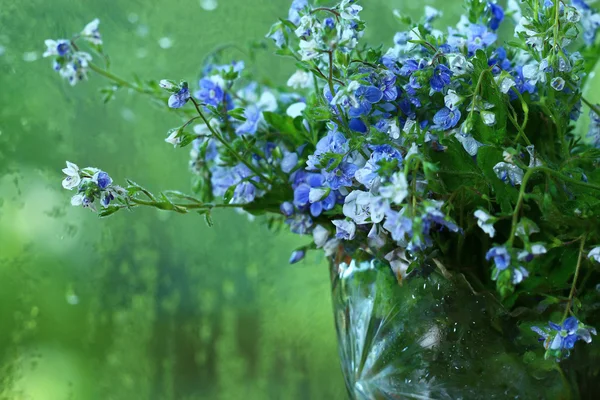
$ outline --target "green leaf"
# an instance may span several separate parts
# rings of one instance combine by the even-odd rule
[[[115,213],[121,209],[122,207],[117,205],[114,205],[101,209],[99,213],[98,212],[99,217],[103,217],[101,218],[107,217]]]
[[[235,109],[228,111],[228,115],[238,120],[242,121],[246,121],[246,119],[244,115],[245,109],[243,108],[235,108]]]

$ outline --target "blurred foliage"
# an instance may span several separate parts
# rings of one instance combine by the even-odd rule
[[[56,400],[71,399],[337,399],[346,397],[338,359],[332,315],[328,272],[324,261],[310,256],[305,263],[291,267],[286,264],[290,251],[305,241],[301,238],[268,231],[260,219],[254,222],[230,211],[215,214],[215,228],[207,228],[201,217],[172,215],[154,210],[141,210],[100,221],[93,214],[68,206],[69,194],[60,188],[64,160],[107,168],[118,182],[130,176],[152,190],[189,189],[188,155],[162,142],[176,118],[158,112],[142,97],[120,91],[113,102],[103,105],[98,90],[104,83],[96,76],[72,89],[58,79],[47,60],[40,60],[45,38],[68,37],[98,16],[113,69],[129,77],[187,79],[194,82],[204,56],[221,43],[234,43],[243,49],[252,40],[262,40],[272,22],[288,13],[289,0],[219,0],[215,11],[202,9],[207,0],[145,0],[82,1],[0,0],[0,399]],[[423,3],[400,0],[371,0],[364,17],[374,27],[366,41],[389,44],[398,24],[391,11],[394,7],[419,15]],[[255,53],[252,67],[259,78],[285,83],[294,65],[272,55],[272,47]],[[438,1],[446,15],[440,24],[453,20],[461,4]],[[248,54],[232,48],[230,57],[249,59]]]

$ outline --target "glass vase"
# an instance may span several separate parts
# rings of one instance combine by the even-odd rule
[[[598,363],[590,363],[584,370],[584,382],[581,381],[581,370],[576,375],[554,360],[543,360],[543,345],[530,335],[524,340],[522,331],[518,327],[518,318],[507,312],[493,294],[476,292],[462,275],[451,275],[436,261],[415,269],[403,278],[394,273],[388,262],[372,257],[364,257],[360,260],[339,254],[330,261],[333,303],[341,364],[349,397],[358,400],[385,399],[565,399],[592,398],[597,389]]]

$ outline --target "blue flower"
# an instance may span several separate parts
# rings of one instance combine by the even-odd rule
[[[290,202],[283,202],[280,207],[280,212],[281,210],[282,214],[288,217],[293,215],[294,213],[294,207],[292,203]]]
[[[194,93],[194,97],[201,101],[201,102],[212,106],[217,107],[223,103],[224,97],[224,91],[218,83],[211,79],[207,78],[204,78],[199,81],[199,90]]]
[[[482,25],[472,24],[469,28],[467,35],[467,47],[469,52],[472,53],[479,49],[482,49],[492,44],[496,41],[497,37],[495,33],[488,31],[486,27]]]
[[[350,129],[356,132],[363,133],[367,133],[368,129],[367,125],[359,118],[353,118],[349,121],[348,125]]]
[[[586,326],[582,324],[574,317],[568,317],[561,325],[551,322],[548,325],[550,330],[540,328],[535,326],[531,328],[532,330],[540,335],[540,341],[544,341],[544,346],[547,351],[546,358],[550,356],[558,358],[567,357],[577,341],[582,340],[590,344],[592,340],[591,334],[596,335],[595,328]]]
[[[313,222],[310,216],[306,214],[300,214],[296,214],[292,217],[287,219],[286,224],[290,226],[290,229],[292,233],[303,235],[308,233],[313,224]]]
[[[189,100],[190,96],[189,90],[187,85],[184,85],[178,92],[171,95],[168,100],[168,106],[171,108],[180,108],[184,106],[187,102]]]
[[[498,29],[500,25],[504,18],[504,12],[502,8],[495,3],[489,2],[488,5],[490,13],[490,17],[488,25],[494,31]]]
[[[110,177],[107,173],[103,171],[100,171],[95,173],[92,179],[92,181],[96,183],[100,189],[104,190],[105,189],[112,183],[112,179]]]
[[[347,140],[341,132],[337,131],[337,127],[334,127],[334,129],[330,130],[325,137],[324,137],[318,141],[314,154],[308,157],[307,164],[309,170],[314,170],[322,168],[319,165],[322,159],[323,155],[327,153],[344,154],[349,151],[349,147]]]
[[[366,115],[370,112],[372,108],[372,104],[378,103],[383,97],[383,92],[378,88],[374,86],[361,86],[356,90],[355,95],[358,101],[358,105],[350,108],[348,113],[350,117],[354,118],[359,116]]]
[[[398,89],[395,84],[396,84],[396,75],[389,71],[385,71],[383,74],[379,83],[379,89],[383,95],[383,99],[388,102],[396,100],[398,96]]]
[[[445,64],[440,64],[434,68],[433,74],[430,80],[430,85],[432,90],[436,92],[442,92],[446,85],[450,84],[452,72],[450,70]]]
[[[283,157],[280,164],[282,171],[286,173],[290,173],[297,165],[299,160],[298,154],[295,152],[287,152]]]
[[[331,30],[335,29],[335,22],[333,18],[329,17],[323,21],[323,25],[327,30]]]
[[[293,0],[293,1],[289,10],[288,15],[288,20],[290,20],[294,25],[298,25],[300,22],[300,17],[301,19],[299,12],[303,9],[308,6],[308,0]]]
[[[304,259],[305,255],[305,250],[297,250],[293,252],[292,253],[289,260],[290,265],[291,264],[294,264]]]
[[[402,76],[408,76],[412,75],[412,73],[419,69],[420,69],[420,65],[416,60],[412,59],[407,59],[404,63],[400,69],[399,74]]]
[[[493,260],[496,267],[499,271],[503,271],[509,267],[511,262],[511,257],[507,249],[503,246],[497,246],[490,249],[486,254],[486,260],[494,259]]]
[[[101,203],[104,207],[108,207],[111,201],[115,198],[112,192],[108,191],[105,191],[101,196]]]
[[[380,167],[379,163],[382,161],[386,161],[397,160],[399,167],[402,162],[403,158],[398,150],[389,145],[380,145],[372,148],[373,152],[363,168],[357,170],[355,174],[355,179],[369,189],[370,189],[378,176],[378,171]]]
[[[347,162],[341,162],[337,167],[330,172],[325,170],[323,173],[325,177],[327,183],[330,188],[334,190],[338,190],[342,187],[352,186],[352,181],[356,172],[358,169],[357,165]]]
[[[384,223],[383,228],[387,230],[395,241],[403,241],[406,237],[410,238],[413,234],[412,229],[413,224],[411,219],[403,216],[399,212],[391,210],[386,213],[386,219]]]
[[[248,134],[246,135],[251,135],[255,134],[257,130],[262,117],[262,113],[259,108],[255,105],[250,105],[245,109],[244,114],[246,121],[242,124],[236,129],[236,134],[239,135]]]
[[[308,205],[312,216],[317,217],[324,211],[330,210],[335,206],[336,200],[336,196],[333,190],[325,189],[325,178],[320,174],[308,174],[305,178],[305,183],[302,183],[297,186],[294,191],[294,205],[300,209],[306,208]]]
[[[452,128],[456,126],[461,118],[461,114],[458,108],[453,110],[447,107],[444,107],[435,114],[433,118],[433,121],[435,125],[443,130],[447,130]]]
[[[591,139],[592,143],[596,148],[600,148],[600,115],[597,114],[594,109],[590,109],[589,115],[590,119],[589,129],[586,136]],[[600,107],[600,104],[596,104],[597,107]]]

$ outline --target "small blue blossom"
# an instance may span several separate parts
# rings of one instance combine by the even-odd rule
[[[287,152],[283,157],[280,164],[282,171],[286,173],[290,173],[298,164],[299,158],[297,153],[295,152]]]
[[[201,102],[212,106],[217,107],[221,105],[224,99],[224,92],[219,83],[212,79],[204,78],[199,81],[199,90],[194,93],[194,97],[201,101]]]
[[[592,335],[596,335],[595,328],[586,326],[582,324],[574,317],[568,317],[561,325],[549,321],[549,330],[533,326],[531,329],[540,335],[540,341],[544,341],[544,346],[546,350],[546,358],[554,357],[559,360],[569,356],[570,350],[574,348],[576,342],[582,340],[589,344],[592,340]]]
[[[290,202],[283,202],[280,207],[280,212],[281,210],[282,214],[288,217],[293,215],[294,213],[294,207],[292,203]]]
[[[379,90],[382,92],[384,100],[390,102],[395,100],[398,96],[398,89],[395,84],[396,84],[396,75],[389,71],[385,71],[382,75],[379,84]]]
[[[309,170],[313,170],[320,169],[319,165],[322,159],[323,155],[327,153],[344,154],[348,152],[349,148],[347,140],[341,132],[337,131],[337,127],[328,132],[326,136],[318,141],[314,154],[309,156],[307,162],[307,166]]]
[[[293,0],[288,13],[288,20],[290,20],[294,25],[298,25],[300,22],[300,11],[308,6],[308,0]]]
[[[187,84],[184,84],[178,92],[171,95],[168,100],[168,106],[175,109],[183,107],[186,104],[190,97],[190,93]]]
[[[388,210],[386,214],[386,219],[384,223],[383,228],[388,231],[391,235],[393,240],[398,241],[396,242],[404,241],[406,237],[410,238],[413,234],[412,230],[413,226],[413,223],[411,219],[404,216],[399,212],[391,210]]]
[[[334,190],[338,190],[342,187],[346,187],[351,186],[355,174],[358,169],[357,165],[347,162],[342,162],[334,169],[331,172],[324,170],[323,174],[329,187]]]
[[[498,29],[500,25],[504,18],[504,10],[497,4],[492,2],[488,2],[488,8],[490,13],[490,17],[488,25],[494,31]]]
[[[592,143],[596,148],[600,148],[600,115],[598,115],[594,109],[590,109],[589,115],[590,119],[589,128],[587,136],[592,142]],[[600,107],[600,104],[596,104],[596,107]]]
[[[110,177],[107,173],[103,171],[98,171],[100,172],[95,173],[92,179],[92,181],[96,183],[100,189],[104,190],[105,189],[112,183],[112,179]]]
[[[505,247],[501,246],[497,246],[490,249],[486,254],[486,260],[493,259],[495,265],[498,270],[502,271],[506,269],[510,266],[511,261],[511,257],[508,251]]]
[[[241,125],[237,127],[236,132],[237,135],[254,135],[258,129],[259,124],[262,119],[262,113],[259,108],[255,105],[250,105],[245,109],[244,114],[246,120]]]
[[[461,114],[459,109],[457,108],[453,110],[447,107],[444,107],[435,114],[433,118],[433,121],[435,125],[443,130],[447,130],[452,128],[456,126],[461,118]]]
[[[286,220],[286,224],[289,225],[291,232],[296,234],[303,235],[308,234],[313,224],[312,218],[306,214],[299,213],[294,215]]]
[[[488,31],[486,27],[482,25],[472,24],[469,28],[467,35],[467,47],[469,52],[473,53],[477,50],[482,49],[489,46],[495,42],[498,36],[495,33]]]
[[[434,68],[433,74],[430,80],[430,84],[431,88],[434,92],[443,92],[445,86],[450,84],[452,72],[450,70],[445,64],[440,64]]]
[[[325,188],[325,180],[323,176],[324,175],[312,173],[305,177],[306,182],[298,185],[294,190],[294,205],[301,209],[309,206],[310,212],[313,217],[317,217],[324,211],[330,210],[335,206],[336,200],[336,196],[334,191]]]
[[[305,250],[297,250],[293,252],[292,253],[289,260],[290,265],[291,264],[294,264],[304,259],[306,253]]]
[[[402,156],[398,150],[389,145],[380,145],[372,148],[373,151],[369,159],[364,166],[356,171],[355,176],[356,180],[370,189],[379,175],[377,174],[380,167],[379,163],[382,161],[386,161],[397,160],[399,167],[403,161]]]

